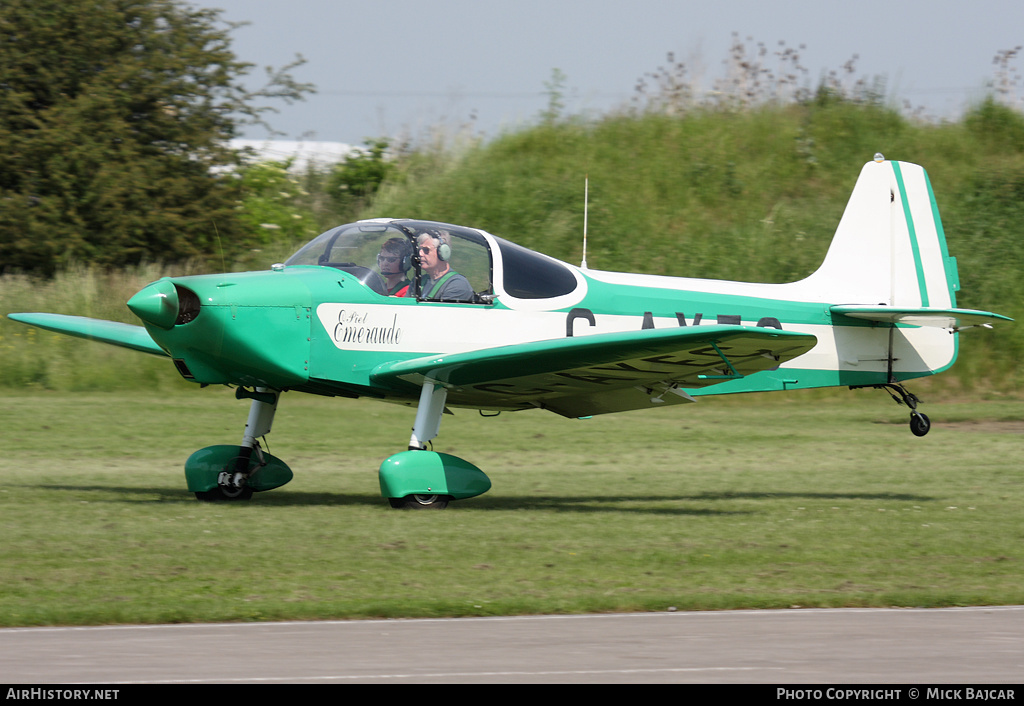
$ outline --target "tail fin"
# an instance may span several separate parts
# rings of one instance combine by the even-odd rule
[[[957,338],[945,332],[986,325],[1008,318],[987,312],[958,309],[955,302],[959,284],[955,259],[948,254],[945,236],[926,170],[915,164],[885,161],[880,157],[864,166],[821,267],[805,280],[791,284],[796,300],[827,303],[833,323],[832,334],[811,353],[806,364],[812,369],[836,371],[840,384],[861,385],[885,384],[940,372],[954,363],[958,351]]]
[[[884,161],[880,158],[864,165],[822,266],[800,284],[809,288],[808,294],[815,299],[834,303],[911,308],[953,309],[959,285],[955,258],[949,257],[942,226],[931,185],[924,169],[916,164]]]

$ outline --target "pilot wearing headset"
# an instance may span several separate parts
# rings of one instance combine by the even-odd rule
[[[412,267],[412,260],[413,250],[409,241],[403,238],[394,237],[388,240],[382,244],[377,260],[379,271],[384,280],[386,292],[389,296],[405,296],[412,282],[408,277],[407,273]]]
[[[425,299],[448,301],[473,301],[475,296],[473,289],[466,277],[451,269],[449,262],[452,256],[451,241],[450,235],[447,231],[438,229],[421,233],[417,238],[417,245],[422,275],[420,281],[420,296]],[[410,289],[406,296],[414,294]]]

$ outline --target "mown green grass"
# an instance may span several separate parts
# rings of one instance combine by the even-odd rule
[[[706,398],[687,408],[569,420],[538,411],[486,419],[465,410],[445,419],[434,448],[465,457],[487,470],[495,486],[486,496],[454,503],[444,512],[393,511],[379,495],[376,470],[382,459],[405,446],[413,411],[387,405],[285,394],[269,446],[297,472],[294,482],[242,504],[200,504],[185,490],[182,463],[197,447],[239,440],[247,408],[226,389],[57,395],[7,392],[0,412],[6,460],[0,492],[0,625],[21,625],[479,615],[814,606],[924,606],[1022,603],[1024,405],[1018,399],[926,404],[934,426],[928,437],[915,438],[906,427],[907,412],[876,391]]]

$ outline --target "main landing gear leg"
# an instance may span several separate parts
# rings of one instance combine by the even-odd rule
[[[270,432],[280,393],[267,388],[256,388],[254,393],[239,388],[235,395],[239,398],[250,397],[252,401],[242,441],[239,447],[232,466],[220,472],[217,479],[217,487],[206,491],[196,492],[197,499],[206,500],[249,500],[255,490],[247,484],[248,477],[264,465],[263,455],[257,440]],[[257,454],[257,463],[253,463],[253,453]]]
[[[427,449],[427,444],[438,435],[447,395],[447,389],[432,382],[425,382],[422,388],[417,413],[408,447],[408,451],[422,451]],[[429,492],[412,494],[399,498],[389,498],[389,504],[396,509],[445,509],[450,499],[447,495]]]
[[[270,432],[280,396],[278,392],[265,388],[256,388],[254,393],[235,469],[232,473],[224,472],[219,480],[221,488],[242,493],[247,492],[250,498],[253,491],[245,486],[245,481],[251,473],[251,460],[253,453],[261,454],[257,439]]]
[[[291,469],[283,461],[260,449],[257,439],[270,432],[280,393],[272,389],[258,388],[254,391],[238,387],[235,398],[253,400],[241,445],[217,445],[196,450],[185,463],[185,472],[188,488],[201,501],[230,501],[251,499],[253,493],[275,489],[289,482],[293,476]]]
[[[414,509],[444,509],[451,500],[470,498],[486,492],[491,486],[490,481],[482,471],[463,459],[450,455],[427,450],[427,444],[438,435],[448,391],[443,386],[428,380],[423,385],[408,450],[392,455],[381,464],[379,475],[381,492],[393,508]]]
[[[910,409],[910,429],[915,436],[924,437],[930,430],[930,420],[926,415],[917,411],[919,400],[915,395],[904,388],[901,384],[895,383],[869,386],[875,388],[886,389],[897,404],[906,404]]]
[[[408,448],[410,450],[421,450],[427,448],[426,444],[438,435],[447,396],[447,389],[432,382],[425,382],[422,389],[416,417]]]

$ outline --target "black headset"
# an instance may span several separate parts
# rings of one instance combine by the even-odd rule
[[[397,245],[401,259],[399,263],[401,273],[409,272],[413,265],[413,258],[414,248],[408,240],[402,240],[402,242]]]

